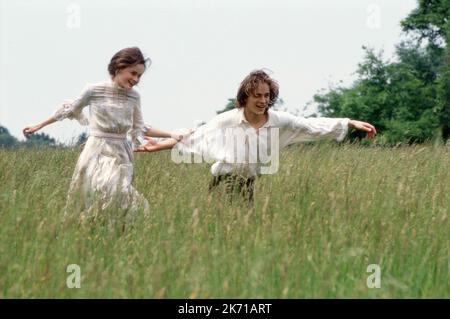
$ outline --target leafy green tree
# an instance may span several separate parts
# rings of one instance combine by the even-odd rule
[[[383,141],[393,144],[401,142],[409,143],[422,142],[435,137],[439,124],[439,113],[436,109],[438,98],[438,89],[436,84],[438,67],[435,63],[435,58],[440,55],[439,51],[431,51],[413,44],[404,42],[397,46],[397,54],[399,61],[395,62],[382,61],[382,53],[375,54],[372,49],[364,48],[366,52],[364,60],[359,66],[357,72],[358,77],[351,87],[347,88],[340,87],[330,88],[328,92],[316,94],[313,98],[318,105],[319,112],[325,116],[358,118],[373,123],[377,128],[379,132],[385,135]],[[350,137],[361,137],[361,135],[355,135],[351,134]]]
[[[339,116],[363,119],[374,124],[382,135],[379,139],[390,144],[423,142],[438,136],[440,131],[443,138],[447,139],[450,134],[449,124],[450,116],[450,74],[448,42],[449,36],[450,0],[430,0],[426,1],[418,1],[418,8],[414,9],[401,23],[403,30],[413,36],[410,40],[402,42],[396,46],[396,59],[392,61],[383,61],[382,53],[376,53],[371,49],[363,48],[366,52],[363,62],[359,64],[357,72],[357,80],[349,87],[332,87],[327,90],[323,90],[314,96],[314,101],[318,104],[318,109],[323,115],[335,117]]]
[[[443,50],[442,59],[435,61],[440,63],[440,75],[438,81],[439,98],[437,109],[440,113],[440,121],[442,136],[445,141],[450,137],[450,65],[449,57],[450,23],[450,0],[419,0],[417,8],[412,11],[401,23],[402,27],[404,31],[415,36],[419,44],[426,40],[428,41],[428,47],[432,50]]]
[[[438,46],[444,42],[448,43],[447,31],[448,29],[448,24],[450,16],[450,0],[418,0],[418,7],[411,12],[401,23],[402,28],[405,32],[415,34],[419,42],[426,39],[431,43]]]
[[[444,53],[441,75],[439,79],[439,91],[440,99],[439,110],[441,115],[440,120],[442,124],[442,137],[446,142],[450,137],[450,49],[448,44],[450,40],[450,21],[447,24],[447,31],[446,36],[447,42],[447,46]]]

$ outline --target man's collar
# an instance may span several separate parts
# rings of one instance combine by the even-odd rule
[[[239,109],[238,107],[238,124],[247,123],[249,123],[245,116],[244,111],[244,107],[240,107]]]
[[[242,108],[238,108],[238,124],[246,123],[249,124],[249,123],[245,116],[244,111],[244,107],[240,107]],[[270,127],[274,125],[273,122],[273,111],[269,108],[267,111],[268,118],[267,122],[261,127]]]

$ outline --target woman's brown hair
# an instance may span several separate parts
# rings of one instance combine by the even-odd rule
[[[125,48],[119,51],[112,57],[110,62],[108,66],[108,70],[109,74],[113,77],[117,74],[117,71],[128,67],[133,65],[142,64],[146,67],[151,64],[151,60],[148,58],[144,58],[144,57],[141,51],[138,47],[132,47],[128,48]]]

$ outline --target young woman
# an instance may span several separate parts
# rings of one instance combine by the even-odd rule
[[[181,138],[169,133],[144,125],[141,110],[139,94],[133,88],[138,83],[150,60],[145,58],[138,47],[121,49],[112,58],[108,66],[110,79],[104,82],[87,85],[79,97],[70,103],[65,103],[48,119],[38,124],[25,127],[22,132],[26,135],[31,134],[54,122],[68,118],[77,120],[83,124],[90,124],[90,134],[76,165],[71,182],[67,200],[66,213],[71,209],[82,213],[82,217],[92,212],[94,207],[98,207],[102,210],[114,204],[121,209],[135,213],[140,206],[147,213],[149,209],[148,201],[132,187],[133,175],[133,149],[127,139],[127,133],[131,132],[132,141],[135,149],[139,144],[138,139],[146,135],[153,136],[174,138],[173,142]],[[88,120],[83,116],[82,109],[90,105],[90,116]]]

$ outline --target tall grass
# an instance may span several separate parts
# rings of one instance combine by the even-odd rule
[[[61,223],[61,216],[74,167],[80,150],[30,149],[0,151],[0,298],[6,298],[263,298],[406,298],[450,297],[450,223],[450,156],[448,147],[418,146],[399,148],[366,148],[350,145],[315,144],[292,147],[282,152],[279,173],[261,177],[256,183],[254,209],[238,201],[228,203],[220,190],[210,194],[207,189],[210,176],[207,164],[173,164],[169,152],[154,154],[136,154],[135,186],[151,202],[151,216],[145,217],[141,214],[134,223],[122,230],[117,212],[110,211],[95,222],[79,224],[75,215],[71,222]],[[81,288],[69,289],[66,284],[68,264],[78,264],[81,269]],[[366,283],[370,263],[381,266],[381,288],[368,289]]]

